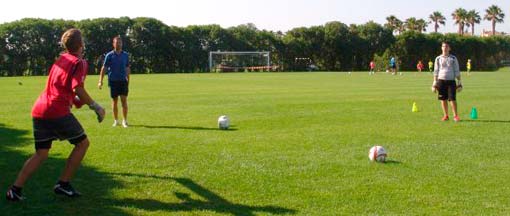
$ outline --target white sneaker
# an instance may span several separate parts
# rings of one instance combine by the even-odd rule
[[[113,122],[112,127],[115,127],[119,125],[117,120],[113,120],[115,121]]]
[[[126,120],[123,120],[122,122],[122,126],[125,128],[129,127],[128,126],[128,124]]]

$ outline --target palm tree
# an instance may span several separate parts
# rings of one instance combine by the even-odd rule
[[[469,33],[469,29],[471,28],[471,24],[467,21],[467,17],[464,24],[464,30],[463,34],[465,34]]]
[[[398,32],[398,34],[400,34],[405,31],[405,27],[404,22],[400,21],[402,20],[397,20],[396,23],[396,29]]]
[[[443,16],[441,12],[437,11],[434,11],[429,17],[429,18],[434,24],[434,29],[436,33],[437,33],[439,26],[439,24],[444,25],[445,25],[446,18]]]
[[[468,26],[471,26],[471,34],[474,35],[475,29],[475,24],[479,24],[481,20],[481,18],[478,12],[474,10],[470,10],[466,15],[466,19]]]
[[[457,8],[452,14],[453,19],[455,20],[455,24],[459,25],[458,32],[461,35],[463,35],[464,26],[466,22],[465,19],[467,12],[466,10],[462,8]]]
[[[393,31],[398,31],[400,35],[400,33],[401,33],[399,29],[399,23],[401,23],[401,22],[398,18],[393,15],[386,17],[387,24],[386,22],[385,26]]]
[[[404,25],[407,30],[414,31],[418,30],[418,26],[417,19],[415,17],[411,17],[407,19],[406,18]]]
[[[428,25],[428,23],[423,19],[418,19],[417,21],[416,19],[417,29],[420,33],[425,32]]]
[[[415,17],[411,17],[407,19],[406,20],[403,27],[408,30],[411,31],[416,31],[421,33],[424,31],[426,31],[426,28],[428,24],[425,20],[421,19],[416,19]]]
[[[502,23],[505,16],[505,15],[499,7],[495,5],[493,5],[486,9],[486,13],[484,17],[484,19],[492,22],[492,35],[495,35],[495,29],[496,23]]]

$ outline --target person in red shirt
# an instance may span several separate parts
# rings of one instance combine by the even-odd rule
[[[376,65],[374,61],[371,61],[369,65],[370,69],[369,75],[375,74],[375,69]]]
[[[424,66],[421,60],[420,60],[417,65],[417,69],[420,73],[421,75],[421,73],[424,68]]]
[[[81,125],[71,112],[70,108],[74,105],[79,108],[86,103],[96,114],[99,122],[103,121],[105,114],[105,110],[89,96],[84,87],[84,82],[88,68],[88,64],[82,57],[84,46],[81,32],[77,29],[69,29],[62,35],[61,43],[65,50],[51,67],[45,89],[37,99],[32,109],[33,127],[36,153],[25,162],[14,183],[8,190],[5,198],[10,201],[19,201],[25,199],[22,195],[22,187],[28,179],[47,158],[53,139],[67,140],[75,146],[68,159],[65,167],[54,188],[55,194],[65,195],[69,197],[76,197],[81,195],[71,186],[70,181],[85,155],[89,145],[89,141]]]

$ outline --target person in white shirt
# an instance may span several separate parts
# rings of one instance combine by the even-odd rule
[[[450,54],[450,45],[446,42],[442,42],[442,55],[436,57],[434,67],[434,78],[432,86],[432,91],[438,92],[438,98],[441,102],[441,104],[444,116],[443,115],[442,121],[446,121],[449,120],[448,109],[448,104],[447,100],[449,101],[454,115],[454,121],[456,122],[460,121],[457,110],[456,92],[462,90],[461,78],[460,73],[458,60],[455,56]]]

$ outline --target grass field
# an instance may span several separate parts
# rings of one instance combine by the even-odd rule
[[[493,72],[464,76],[464,91],[458,95],[461,122],[441,122],[442,113],[435,95],[430,92],[431,78],[429,74],[406,73],[402,76],[335,73],[258,73],[133,75],[130,90],[130,128],[111,127],[112,118],[109,114],[104,123],[98,124],[93,113],[87,109],[73,111],[86,130],[92,145],[72,184],[85,195],[78,199],[71,200],[53,195],[52,188],[72,147],[65,142],[55,142],[48,160],[29,181],[23,190],[27,200],[21,203],[9,203],[1,196],[0,209],[2,215],[333,215],[500,215],[510,213],[510,157],[509,72]],[[14,180],[23,163],[34,152],[30,113],[32,104],[44,86],[46,77],[0,78],[0,190],[2,194]],[[389,162],[383,164],[371,163],[367,157],[370,146],[383,145],[389,153]],[[90,94],[103,105],[109,106],[108,90],[95,89],[98,76],[88,76],[87,83]],[[216,130],[216,119],[223,114],[230,116],[233,126],[229,131]],[[469,120],[471,107],[478,108],[479,120]],[[413,102],[417,103],[420,113],[411,112]]]

